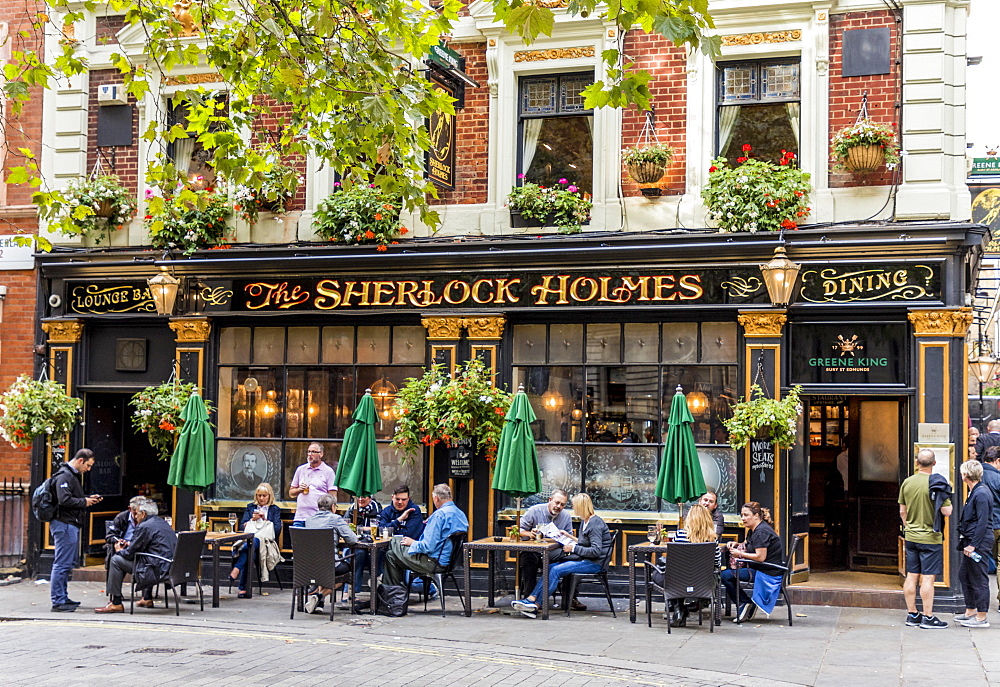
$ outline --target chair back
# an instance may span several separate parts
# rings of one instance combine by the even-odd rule
[[[605,573],[607,572],[615,549],[617,539],[619,534],[619,530],[610,530],[610,543],[607,551],[600,561],[600,565],[601,567],[600,572]]]
[[[337,545],[338,537],[335,529],[311,529],[292,527],[290,531],[293,554],[293,587],[317,585],[332,589],[336,583],[335,565],[338,553]]]
[[[794,557],[796,550],[803,539],[803,535],[797,534],[792,537],[784,563],[783,579],[782,583],[783,587],[788,585]]]
[[[467,531],[456,532],[449,536],[449,541],[451,545],[451,556],[447,565],[445,566],[438,565],[435,572],[447,574],[452,573],[461,555],[461,550],[464,543],[467,539]]]
[[[717,584],[715,564],[715,554],[718,544],[714,542],[705,543],[668,543],[663,576],[663,589],[665,598],[682,598],[686,597],[703,598],[710,598],[714,596]]]
[[[177,536],[177,544],[174,555],[168,574],[169,582],[174,586],[192,582],[200,578],[199,569],[206,534],[206,530],[180,532]]]

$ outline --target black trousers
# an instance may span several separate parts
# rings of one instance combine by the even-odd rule
[[[989,583],[985,556],[989,555],[989,551],[978,551],[985,558],[977,563],[969,557],[962,554],[959,576],[959,580],[962,587],[967,609],[975,609],[982,614],[989,610]]]
[[[123,595],[122,589],[125,575],[134,573],[134,561],[124,559],[121,555],[116,555],[111,558],[107,584],[107,592],[113,603],[121,603]],[[142,590],[142,598],[147,600],[152,598],[152,588],[146,588]]]

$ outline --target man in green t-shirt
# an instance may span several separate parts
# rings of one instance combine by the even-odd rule
[[[901,485],[898,499],[900,516],[904,523],[906,570],[904,593],[908,613],[905,622],[906,626],[918,626],[924,629],[939,629],[948,626],[933,615],[934,588],[935,576],[943,574],[943,534],[934,530],[935,506],[930,494],[929,481],[936,461],[933,451],[923,448],[916,456],[916,473],[906,479]],[[951,516],[952,510],[951,499],[945,499],[939,508],[942,516]],[[916,599],[918,583],[924,614],[917,612]]]

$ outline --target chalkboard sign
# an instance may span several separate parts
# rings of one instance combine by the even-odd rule
[[[121,457],[107,452],[96,453],[94,465],[88,474],[89,478],[89,491],[106,497],[122,495],[122,476]]]
[[[449,453],[449,477],[459,479],[468,479],[472,477],[472,463],[475,453],[473,449],[473,445],[471,441],[463,441],[459,446],[450,448]]]
[[[776,451],[772,442],[761,439],[756,439],[751,441],[748,448],[750,460],[750,487],[749,500],[758,502],[767,507],[773,508],[775,476],[775,469]]]

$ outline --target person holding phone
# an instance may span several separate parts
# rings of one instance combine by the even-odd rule
[[[275,541],[282,531],[281,510],[275,503],[274,490],[268,482],[262,482],[256,488],[254,502],[248,503],[240,520],[241,531],[255,531],[255,549],[265,562],[275,562],[269,568],[266,564],[260,567],[262,579],[267,579],[266,575],[277,563],[281,556]],[[234,563],[229,577],[234,580],[239,579],[239,587],[238,598],[248,598],[247,584],[248,576],[248,549],[245,540],[237,543],[233,550]],[[265,541],[270,541],[272,545],[267,546],[274,551],[266,553],[261,550]]]
[[[95,460],[94,454],[88,448],[80,448],[72,458],[61,465],[51,478],[58,506],[55,516],[50,524],[55,550],[50,580],[51,612],[73,612],[81,604],[68,598],[67,586],[70,572],[76,563],[79,548],[80,532],[83,525],[86,509],[100,502],[103,498],[97,494],[85,495],[82,484],[83,475],[93,467]]]

